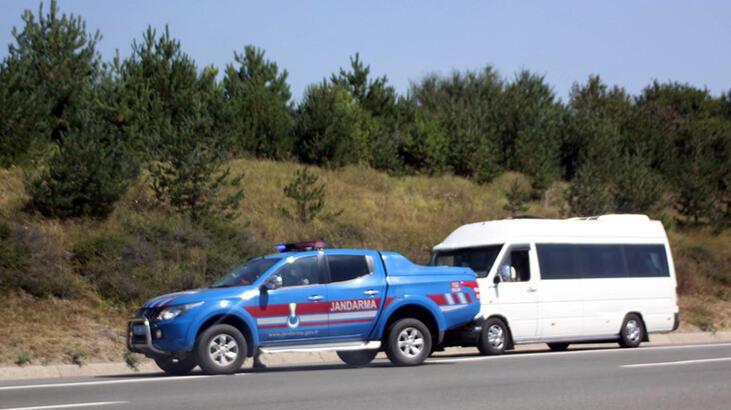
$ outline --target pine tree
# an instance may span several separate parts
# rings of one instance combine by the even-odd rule
[[[131,108],[130,116],[124,117],[130,122],[127,126],[137,131],[144,138],[142,151],[146,161],[168,155],[164,152],[166,147],[175,145],[179,134],[187,124],[188,119],[199,114],[200,109],[205,107],[195,107],[194,101],[200,101],[200,79],[196,63],[182,50],[180,42],[171,36],[168,26],[158,37],[157,31],[151,27],[146,28],[141,41],[133,41],[131,55],[121,63],[118,78],[124,81],[121,85],[119,99]],[[206,74],[205,69],[202,74],[203,79]]]
[[[195,222],[211,217],[233,218],[237,216],[237,208],[245,193],[240,186],[244,174],[233,175],[230,169],[223,164],[227,154],[225,146],[215,134],[215,127],[212,117],[206,115],[206,106],[199,100],[192,103],[194,114],[184,119],[178,131],[168,138],[168,144],[159,160],[151,163],[149,167],[151,179],[151,186],[158,201],[171,206],[178,212],[188,216]]]
[[[322,84],[309,86],[302,101],[297,110],[297,118],[295,152],[300,160],[307,163],[337,167],[357,163],[370,163],[370,155],[369,138],[372,125],[370,118],[353,99],[348,90],[323,80]]]
[[[45,101],[38,91],[25,85],[31,82],[26,62],[5,58],[0,65],[0,167],[16,164],[38,156],[39,147],[47,140],[48,128],[45,106]]]
[[[107,216],[112,210],[115,202],[125,193],[131,179],[136,172],[125,155],[125,147],[118,140],[105,133],[105,127],[86,115],[81,121],[80,126],[62,134],[58,149],[45,166],[36,177],[25,181],[26,189],[31,197],[31,206],[46,216],[62,218],[88,216],[101,218]]]
[[[419,158],[428,158],[428,172],[450,169],[457,174],[474,178],[481,182],[488,182],[502,170],[499,160],[499,108],[502,104],[503,92],[503,82],[492,67],[488,66],[478,72],[455,72],[449,77],[429,75],[410,88],[410,101],[422,124],[413,121],[414,130],[422,132],[426,130],[423,125],[430,124],[431,129],[438,132],[429,133],[428,147],[418,147],[418,139],[411,138],[409,146],[405,147],[410,158],[409,166],[417,170],[424,169],[418,164]]]
[[[611,179],[611,186],[614,191],[614,199],[615,205],[613,211],[624,213],[650,213],[656,210],[661,203],[662,197],[665,186],[660,175],[649,167],[647,158],[625,153],[619,160],[616,168],[617,172]]]
[[[555,99],[554,91],[545,83],[544,77],[523,70],[516,77],[514,81],[507,86],[504,97],[501,136],[504,167],[532,176],[534,189],[545,190],[551,182],[560,176],[559,155],[561,110]]]
[[[291,95],[287,79],[287,70],[280,71],[276,63],[265,59],[263,50],[247,45],[242,54],[234,52],[234,58],[237,65],[228,64],[223,81],[227,102],[231,106],[233,117],[232,125],[233,141],[241,151],[251,153],[259,157],[279,159],[289,157],[292,147],[292,131],[293,125]]]
[[[325,188],[324,184],[318,185],[319,176],[309,172],[307,168],[303,167],[297,171],[289,183],[284,188],[284,195],[294,201],[296,213],[301,222],[306,223],[318,218],[324,209],[325,205],[324,199],[325,195]]]
[[[27,68],[27,76],[23,76],[26,87],[39,95],[38,101],[45,111],[51,141],[59,142],[63,134],[75,126],[77,119],[84,115],[78,112],[86,106],[87,93],[97,77],[100,64],[100,56],[96,50],[96,45],[101,38],[100,32],[91,33],[86,31],[86,24],[82,18],[74,15],[61,14],[56,0],[52,0],[47,15],[40,4],[37,17],[28,9],[21,15],[25,26],[20,30],[13,28],[12,33],[16,43],[9,46],[9,58],[20,63]]]
[[[513,178],[505,194],[507,202],[503,207],[503,209],[509,212],[513,218],[517,216],[518,212],[525,212],[528,208],[526,204],[530,198],[530,187],[524,186],[518,178]]]

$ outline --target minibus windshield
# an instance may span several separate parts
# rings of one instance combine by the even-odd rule
[[[457,249],[434,252],[430,264],[434,266],[449,266],[468,267],[475,271],[478,277],[486,277],[494,263],[503,245],[491,245],[491,246],[468,248]]]

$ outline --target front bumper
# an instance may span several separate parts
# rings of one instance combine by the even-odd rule
[[[156,355],[167,355],[171,353],[159,349],[152,343],[152,332],[148,318],[136,318],[130,320],[128,323],[127,342],[127,346],[130,351],[137,353],[141,353],[147,356]],[[136,333],[134,329],[143,329],[142,334]]]

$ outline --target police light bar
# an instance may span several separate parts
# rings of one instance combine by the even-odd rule
[[[319,250],[329,247],[325,241],[311,241],[309,242],[292,243],[278,244],[274,246],[276,250],[281,253],[285,252],[289,252]]]

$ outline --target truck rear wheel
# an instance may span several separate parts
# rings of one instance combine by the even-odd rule
[[[194,358],[191,355],[183,359],[175,358],[171,356],[162,356],[154,358],[156,365],[168,375],[175,376],[185,375],[189,374],[196,365]]]
[[[378,352],[377,350],[361,350],[357,351],[338,351],[336,352],[338,356],[342,361],[351,366],[364,366],[368,364],[373,361],[376,356]]]
[[[197,362],[205,374],[232,374],[241,368],[247,353],[247,345],[244,337],[239,330],[232,326],[224,324],[217,324],[207,329],[198,336],[195,350]]]
[[[385,350],[388,358],[393,364],[401,366],[421,365],[431,352],[432,348],[432,338],[429,329],[421,321],[411,318],[405,318],[397,321],[390,326],[387,335],[387,343]]]

